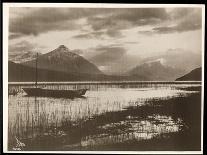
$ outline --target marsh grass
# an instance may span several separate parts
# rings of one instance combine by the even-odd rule
[[[131,100],[128,107],[122,107],[122,104],[118,101],[110,102],[106,103],[107,108],[106,111],[101,111],[97,105],[89,109],[89,103],[85,102],[88,106],[85,111],[81,111],[81,106],[77,106],[76,113],[73,113],[73,105],[67,105],[67,109],[63,110],[61,113],[55,110],[49,114],[46,114],[44,105],[36,101],[34,106],[35,110],[33,114],[29,109],[30,103],[26,103],[26,114],[24,115],[20,112],[17,116],[15,124],[9,126],[9,150],[13,150],[16,145],[16,141],[15,136],[26,145],[20,148],[22,150],[74,150],[199,150],[200,148],[201,101],[201,94],[198,88],[188,88],[188,91],[199,91],[186,96],[181,95],[173,98],[152,98],[139,102],[147,102],[143,105],[136,104]],[[173,128],[165,129],[167,127],[171,127],[170,122],[177,126],[180,130],[175,132]],[[124,110],[118,111],[113,111],[118,107]],[[135,130],[133,129],[133,125],[137,125]],[[59,114],[63,115],[61,119],[59,118]],[[26,121],[22,120],[26,116]],[[78,119],[73,120],[74,117]]]

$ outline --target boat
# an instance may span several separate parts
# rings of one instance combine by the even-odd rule
[[[80,97],[84,95],[85,95],[85,94],[87,90],[87,89],[70,90],[55,90],[51,89],[39,88],[22,88],[27,94],[28,96],[32,96],[47,97],[70,97],[68,98]]]
[[[27,95],[27,96],[31,96],[48,97],[63,97],[70,98],[79,97],[83,97],[88,89],[84,89],[70,90],[64,90],[54,89],[38,88],[37,85],[38,85],[37,82],[37,64],[38,54],[37,52],[36,65],[36,75],[35,88],[22,88]]]

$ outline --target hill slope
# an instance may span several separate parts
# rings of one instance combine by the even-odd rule
[[[176,81],[201,81],[202,77],[201,79],[202,71],[201,67],[199,68],[197,68],[193,70],[189,73],[181,77],[176,79]]]

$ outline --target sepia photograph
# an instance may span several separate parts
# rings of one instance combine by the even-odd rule
[[[184,154],[203,153],[203,135],[204,59],[204,40],[205,6],[197,4],[105,4],[98,4],[46,3],[3,3],[3,10],[3,126],[3,152],[33,153],[37,152],[48,153],[62,152],[67,153],[126,153],[130,154],[149,153]]]

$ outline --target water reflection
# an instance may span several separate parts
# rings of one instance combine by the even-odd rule
[[[108,145],[116,143],[118,143],[130,140],[138,140],[136,141],[150,139],[154,137],[162,134],[174,132],[178,132],[182,128],[179,128],[183,126],[183,122],[180,118],[174,121],[171,117],[158,115],[151,115],[153,116],[149,116],[144,120],[138,120],[134,117],[130,116],[127,117],[125,121],[121,121],[117,123],[115,123],[107,124],[103,126],[99,126],[100,129],[105,130],[105,134],[101,134],[84,137],[81,141],[81,146],[88,146],[103,145],[107,144]]]
[[[13,149],[17,142],[16,138],[21,141],[25,142],[32,141],[38,137],[50,136],[57,137],[63,137],[68,136],[67,132],[63,130],[63,126],[67,126],[68,129],[79,124],[84,121],[89,120],[101,114],[108,112],[112,112],[125,110],[128,107],[135,107],[144,106],[148,100],[155,99],[172,98],[178,96],[185,96],[197,91],[189,91],[178,88],[193,86],[189,84],[189,85],[176,85],[146,86],[148,87],[132,85],[128,86],[122,85],[117,87],[109,85],[93,86],[93,88],[87,92],[85,98],[73,98],[75,99],[61,98],[33,97],[25,96],[24,92],[20,92],[15,96],[9,96],[9,118],[8,135],[9,147]],[[81,137],[79,145],[83,146],[98,145],[116,143],[133,139],[139,140],[146,139],[150,139],[163,133],[178,132],[183,125],[183,120],[180,118],[174,121],[170,116],[160,115],[150,115],[145,118],[139,119],[130,115],[125,118],[124,121],[110,123],[98,127],[99,130],[104,131],[100,134],[84,135]]]

